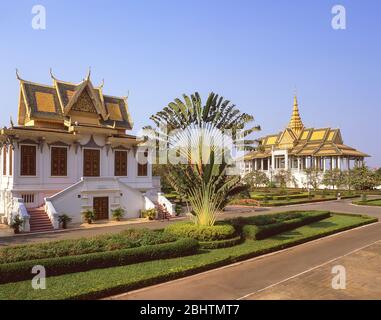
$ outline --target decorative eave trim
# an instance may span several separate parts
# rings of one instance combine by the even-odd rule
[[[92,134],[89,140],[86,144],[81,144],[81,149],[86,148],[96,148],[103,149],[104,146],[101,146],[96,143],[94,139],[94,137]]]

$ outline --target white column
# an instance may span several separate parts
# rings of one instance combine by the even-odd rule
[[[262,157],[261,162],[261,171],[263,171],[264,170],[263,163],[264,162]]]
[[[297,157],[297,161],[298,171],[302,170],[301,169],[301,164],[300,157]]]
[[[255,171],[258,170],[257,165],[257,159],[254,159],[254,169]]]
[[[272,159],[271,163],[271,167],[274,171],[275,167],[275,158],[273,153],[272,152],[271,159]]]
[[[338,163],[338,169],[341,170],[341,164],[342,160],[340,156],[337,157]]]
[[[326,172],[326,158],[324,157],[322,158],[323,162],[323,171]]]
[[[285,156],[285,170],[288,170],[288,153],[286,153]]]

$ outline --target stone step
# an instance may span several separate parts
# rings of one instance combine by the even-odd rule
[[[30,215],[30,221],[29,219],[30,227],[30,232],[38,232],[53,231],[54,229],[48,216],[45,211],[43,207],[39,207],[41,208],[33,208],[28,210],[28,214]]]

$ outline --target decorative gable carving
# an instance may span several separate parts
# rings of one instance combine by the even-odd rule
[[[292,132],[288,129],[286,129],[283,133],[278,144],[279,148],[292,148],[294,145],[295,140],[296,142],[296,138]]]
[[[83,90],[83,91],[78,99],[73,106],[71,110],[74,111],[84,112],[89,113],[93,113],[97,114],[97,111],[91,98],[87,91],[88,90]]]

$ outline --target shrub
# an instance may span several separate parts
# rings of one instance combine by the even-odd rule
[[[231,225],[226,223],[222,223],[211,226],[202,226],[196,225],[190,222],[182,222],[180,223],[175,223],[170,225],[165,228],[165,232],[176,236],[183,237],[192,238],[201,241],[211,241],[228,239],[234,237],[235,233],[235,228]]]
[[[245,238],[259,240],[267,238],[271,236],[309,224],[320,220],[325,219],[330,217],[330,212],[326,212],[312,212],[308,214],[292,219],[281,221],[276,223],[268,224],[260,226],[256,225],[244,225],[242,228],[242,233]]]
[[[235,199],[230,202],[230,204],[235,205],[244,205],[253,206],[257,206],[259,205],[258,200],[252,199]]]
[[[241,240],[243,240],[241,236],[236,236],[236,237],[229,239],[220,240],[212,241],[203,241],[199,242],[201,248],[206,249],[212,249],[225,248],[237,245],[243,241]]]
[[[148,220],[154,220],[157,215],[157,209],[155,208],[151,208],[153,209],[141,210],[141,217],[144,218],[148,218]]]
[[[176,204],[175,207],[176,216],[178,216],[182,213],[182,209],[183,209],[182,205],[178,204]]]
[[[125,214],[125,210],[122,208],[118,208],[114,210],[112,210],[112,216],[116,221],[120,221],[123,217]]]
[[[91,253],[117,250],[143,246],[172,242],[178,239],[174,236],[160,231],[154,231],[146,229],[129,229],[120,233],[109,235],[102,235],[90,238],[86,238],[69,240],[64,240],[34,244],[23,245],[8,247],[0,249],[0,263],[9,263],[27,260],[31,260],[49,258],[68,256],[79,255]]]
[[[153,260],[172,258],[194,254],[198,251],[199,245],[197,241],[192,239],[180,239],[175,242],[127,249],[108,252],[94,253],[76,256],[66,256],[64,257],[25,261],[14,263],[0,265],[0,275],[1,273],[0,283],[5,283],[26,280],[34,276],[31,272],[34,265],[43,265],[46,270],[46,275],[53,276],[64,274],[87,271],[94,269],[99,269],[132,264]]]

